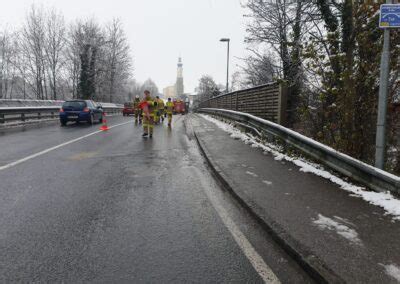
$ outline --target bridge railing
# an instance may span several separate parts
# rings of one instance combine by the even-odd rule
[[[21,122],[38,120],[49,119],[54,119],[58,118],[58,113],[63,101],[43,101],[43,105],[40,105],[40,101],[7,100],[7,102],[0,100],[0,125],[9,122],[21,121]],[[99,103],[107,114],[122,114],[123,105],[110,103]],[[14,106],[17,105],[23,105],[28,104],[31,106]]]
[[[29,120],[35,120],[55,118],[59,111],[60,107],[56,106],[39,106],[35,107],[0,107],[0,124],[3,124],[7,122],[17,121],[21,121],[23,122]]]
[[[287,103],[288,88],[284,82],[272,82],[270,83],[221,95],[204,100],[199,103],[199,108],[215,108],[231,110],[244,112],[284,125],[286,121]]]
[[[211,108],[198,109],[198,112],[214,115],[231,120],[256,131],[259,135],[276,138],[291,146],[301,152],[330,168],[344,175],[349,177],[374,190],[379,191],[389,191],[399,195],[400,193],[400,177],[394,175],[374,167],[335,150],[329,147],[276,123],[245,113],[227,110]]]

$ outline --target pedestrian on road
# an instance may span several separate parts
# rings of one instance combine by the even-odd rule
[[[142,123],[142,117],[141,113],[142,111],[139,106],[140,102],[140,98],[137,94],[135,98],[133,104],[135,118],[135,122],[137,125],[138,121],[140,123]]]
[[[151,96],[150,91],[146,90],[144,92],[144,97],[140,104],[140,108],[142,109],[143,115],[143,129],[144,131],[142,136],[145,137],[150,136],[151,139],[153,135],[154,122],[155,110],[155,106],[156,108],[157,104]]]
[[[171,99],[172,98],[168,98],[168,101],[167,101],[165,109],[166,109],[166,113],[168,118],[168,127],[171,127],[172,125],[172,118],[174,106],[174,104]]]
[[[157,111],[158,109],[157,116],[158,121],[159,123],[161,118],[162,122],[164,121],[164,112],[165,104],[163,99],[159,98],[159,96],[155,97],[157,98]]]

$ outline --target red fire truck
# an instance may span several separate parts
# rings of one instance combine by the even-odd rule
[[[181,100],[178,99],[173,102],[174,104],[174,114],[184,114],[186,113],[185,102]]]

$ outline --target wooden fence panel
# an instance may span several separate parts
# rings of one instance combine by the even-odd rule
[[[207,107],[224,109],[235,110],[247,113],[282,124],[285,124],[286,111],[287,89],[285,84],[276,82],[248,89],[236,91],[231,93],[225,94],[212,98],[200,103],[200,107],[205,108]]]

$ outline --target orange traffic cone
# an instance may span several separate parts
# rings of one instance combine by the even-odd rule
[[[106,114],[104,111],[102,121],[102,127],[101,125],[100,130],[105,131],[109,130],[109,127],[107,125]]]

